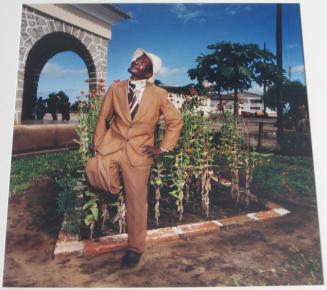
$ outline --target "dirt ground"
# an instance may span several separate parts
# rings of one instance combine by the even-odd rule
[[[120,264],[124,251],[85,257],[71,256],[51,258],[61,221],[55,211],[56,193],[47,180],[43,180],[25,192],[11,198],[9,204],[3,286],[8,287],[132,287],[225,286],[266,285],[294,285],[323,284],[317,212],[315,205],[298,198],[288,196],[284,201],[277,200],[292,213],[270,221],[253,223],[238,227],[230,227],[223,231],[196,237],[186,240],[167,242],[147,247],[140,264],[132,270],[121,269]]]

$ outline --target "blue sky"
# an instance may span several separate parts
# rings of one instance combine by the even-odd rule
[[[276,33],[275,22],[276,4],[180,4],[114,4],[119,8],[131,15],[132,19],[114,24],[112,31],[112,38],[109,42],[108,59],[107,86],[115,79],[126,79],[130,76],[127,70],[134,48],[141,47],[160,56],[163,62],[163,68],[157,78],[167,85],[185,85],[191,82],[186,71],[196,66],[196,59],[201,53],[208,54],[207,45],[222,41],[228,41],[246,43],[255,43],[262,47],[265,41],[267,49],[275,53],[275,37]],[[83,81],[88,78],[85,65],[81,58],[72,52],[63,52],[50,59],[42,71],[39,82],[38,95],[46,98],[49,92],[64,90],[73,102],[81,89],[87,91],[87,84]],[[283,66],[288,72],[288,67],[292,66],[292,80],[299,80],[305,83],[303,52],[301,31],[300,8],[299,4],[283,4]],[[260,93],[261,89],[254,84],[252,91]]]

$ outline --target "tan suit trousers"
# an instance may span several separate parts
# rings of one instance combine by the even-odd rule
[[[148,205],[147,202],[148,182],[151,165],[135,166],[131,165],[126,153],[126,148],[125,145],[122,149],[112,154],[104,155],[98,154],[87,162],[86,169],[87,176],[90,183],[93,187],[105,190],[116,194],[119,190],[121,178],[123,179],[124,191],[126,199],[126,205],[127,211],[126,216],[128,239],[126,247],[139,253],[144,253],[147,224]]]

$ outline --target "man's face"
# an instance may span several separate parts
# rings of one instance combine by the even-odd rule
[[[139,57],[134,61],[131,64],[131,65],[128,70],[132,75],[132,78],[138,80],[144,79],[148,79],[152,74],[152,65],[151,61],[147,55],[143,54],[143,55]]]

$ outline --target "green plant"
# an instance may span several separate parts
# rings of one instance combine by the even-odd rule
[[[120,225],[125,223],[120,219],[124,219],[123,210],[124,207],[121,193],[119,197],[119,202],[114,202],[108,205],[105,197],[107,194],[101,191],[94,192],[88,185],[85,174],[85,164],[94,154],[92,148],[93,140],[93,134],[104,95],[104,86],[102,80],[97,90],[92,90],[86,101],[78,101],[78,118],[79,122],[76,130],[78,137],[75,142],[79,144],[77,168],[74,172],[68,172],[66,179],[58,179],[58,185],[62,188],[62,192],[58,201],[58,205],[62,212],[65,212],[66,221],[66,225],[70,225],[75,224],[75,227],[70,226],[70,228],[83,228],[83,225],[89,228],[89,238],[92,239],[95,233],[97,223],[101,220],[101,229],[103,230],[105,221],[109,219],[109,207],[116,207],[118,214],[114,220],[114,223],[118,221]],[[78,213],[78,218],[72,215],[73,210]],[[124,226],[119,228],[124,231]],[[69,231],[68,226],[65,230]],[[70,179],[70,183],[66,182]],[[65,202],[69,199],[69,203]]]
[[[243,135],[236,118],[234,118],[230,112],[225,112],[225,118],[224,123],[221,130],[221,136],[220,140],[221,142],[218,148],[220,155],[226,158],[228,165],[230,169],[231,181],[231,196],[233,200],[235,200],[236,206],[238,203],[240,198],[239,181],[239,170],[242,164],[243,150],[242,152],[243,144],[244,140]]]
[[[235,199],[235,205],[238,206],[240,202],[246,207],[249,207],[250,201],[251,199],[255,200],[256,196],[252,195],[251,191],[251,187],[253,180],[253,172],[259,162],[258,155],[250,146],[250,138],[245,123],[239,121],[243,119],[233,117],[230,112],[226,112],[224,122],[221,131],[220,143],[218,147],[218,154],[226,161],[220,160],[220,163],[228,166],[230,170],[229,174],[231,181],[231,196],[234,201]],[[240,190],[240,182],[244,179],[244,190]]]
[[[79,202],[80,201],[75,193],[76,191],[76,178],[69,174],[60,178],[56,178],[56,182],[63,190],[58,194],[57,201],[58,209],[59,213],[64,215],[64,227],[67,233],[80,235],[82,210],[80,210],[81,206]]]
[[[283,133],[280,138],[281,152],[282,154],[296,156],[312,156],[311,136],[310,131],[308,126],[305,131],[301,132],[283,132]]]
[[[209,193],[211,190],[211,184],[213,180],[217,180],[213,170],[213,158],[215,149],[212,136],[213,126],[211,120],[202,114],[199,107],[204,99],[198,96],[194,96],[187,99],[183,105],[182,113],[184,124],[178,143],[174,151],[168,152],[156,158],[154,165],[151,171],[150,183],[151,187],[150,192],[154,192],[155,203],[154,208],[156,223],[159,224],[160,210],[160,199],[163,194],[167,194],[167,197],[174,199],[179,215],[179,220],[183,220],[184,206],[184,202],[197,201],[202,201],[203,208],[209,216]],[[158,147],[162,140],[165,123],[161,119],[156,132],[156,143]]]
[[[117,213],[113,221],[114,223],[117,222],[118,222],[119,226],[119,232],[122,233],[126,231],[126,207],[124,197],[122,190],[119,193],[118,198],[118,202],[117,202],[112,205],[117,207]]]

